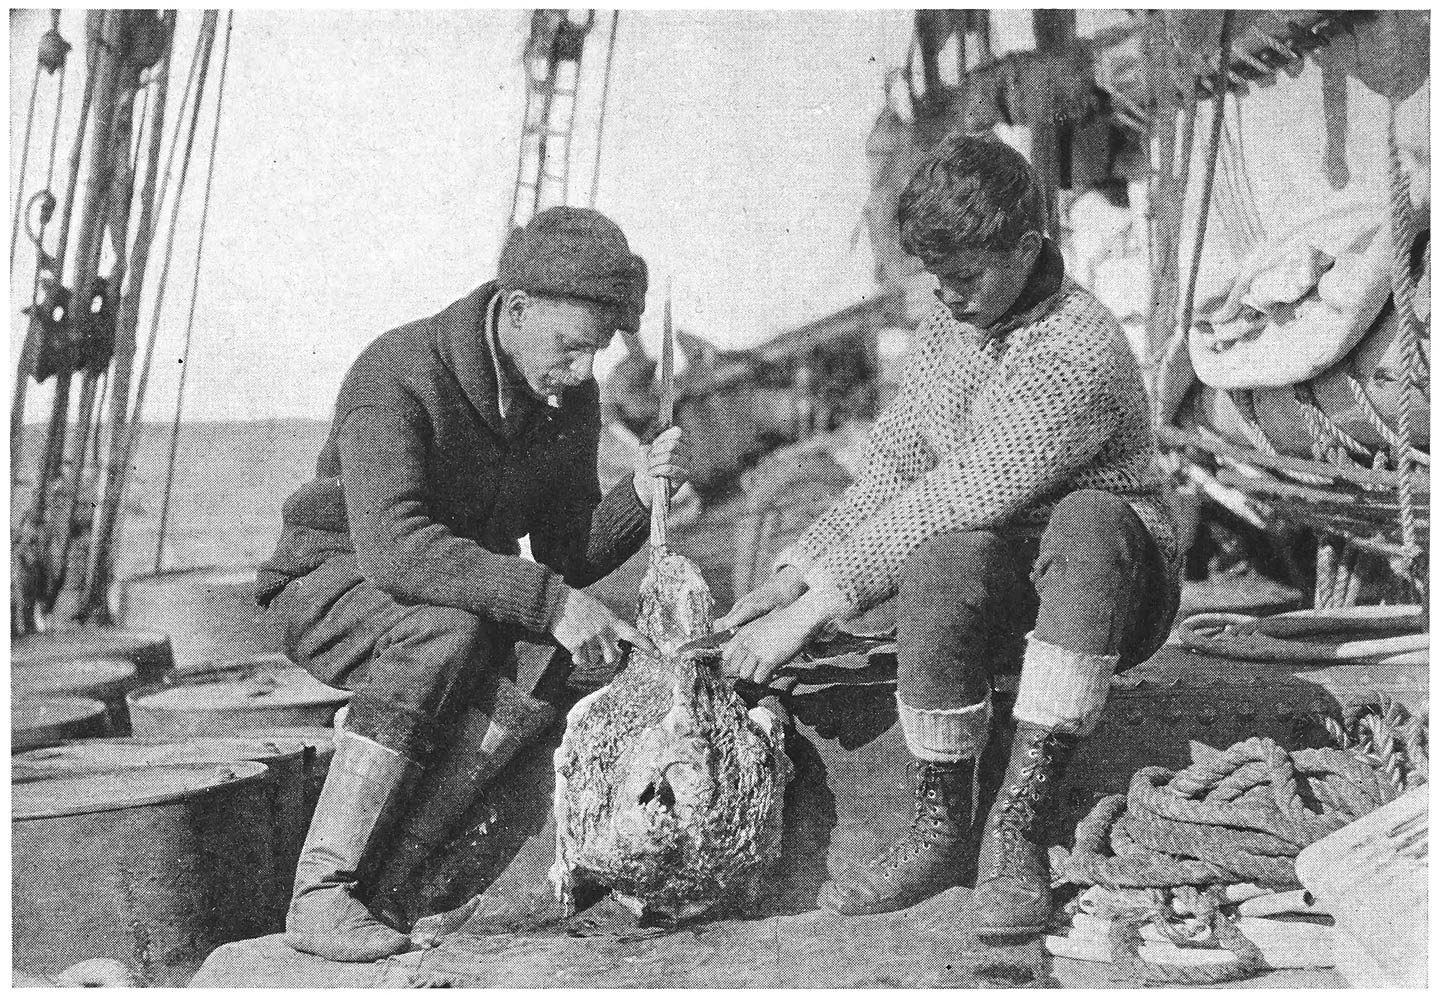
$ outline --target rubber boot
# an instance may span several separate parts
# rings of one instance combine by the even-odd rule
[[[422,769],[414,760],[346,730],[337,736],[337,745],[297,866],[295,886],[287,916],[285,940],[294,949],[334,961],[351,962],[374,961],[407,950],[409,938],[379,922],[355,893],[367,855],[384,838]]]
[[[976,886],[971,902],[971,919],[976,935],[1000,937],[1023,936],[1044,932],[1051,916],[1050,871],[1044,836],[1058,804],[1058,787],[1080,738],[1022,721],[1017,724],[1005,780],[987,818],[982,835]]]
[[[415,801],[401,825],[375,882],[373,904],[385,919],[408,930],[411,925],[402,911],[408,906],[406,888],[413,874],[432,854],[451,841],[482,789],[521,749],[537,740],[554,724],[559,714],[556,706],[528,695],[507,678],[499,677],[482,688],[479,703],[464,712],[450,744],[425,773],[415,794]]]
[[[877,914],[906,908],[961,883],[965,850],[971,827],[971,804],[975,767],[974,760],[941,763],[913,760],[909,766],[912,773],[915,807],[911,825],[878,857],[822,885],[818,898],[820,906],[848,916]]]

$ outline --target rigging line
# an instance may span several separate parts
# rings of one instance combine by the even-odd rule
[[[51,216],[53,213],[53,192],[54,172],[57,155],[60,124],[63,114],[66,79],[68,63],[59,69],[60,75],[57,86],[57,98],[47,165],[46,181],[44,190],[50,192],[52,200]],[[45,234],[52,218],[42,214],[38,235],[35,239],[37,254],[37,264],[32,285],[32,303],[38,298],[41,269],[39,265],[40,254],[43,250]]]
[[[10,245],[10,266],[12,273],[14,268],[27,171],[35,109],[37,105],[39,85],[43,66],[37,59],[25,125],[18,179]]]
[[[228,12],[224,47],[217,86],[214,119],[196,250],[196,256],[182,356],[180,376],[166,471],[166,478],[159,521],[154,570],[160,573],[167,529],[169,509],[183,408],[199,282],[202,266],[206,229],[210,205],[224,97],[234,13],[233,9]]]
[[[159,192],[155,201],[162,209],[172,176],[175,155],[181,142],[181,134],[188,103],[195,89],[193,104],[189,104],[190,121],[167,232],[165,253],[152,310],[151,323],[136,389],[122,461],[122,466],[128,466],[137,445],[143,408],[158,337],[159,324],[172,260],[180,207],[188,172],[214,34],[214,28],[218,15],[211,11],[205,11],[181,103],[177,113],[177,122]]]
[[[57,280],[63,280],[63,271],[74,204],[78,186],[82,155],[90,112],[94,97],[95,72],[100,45],[87,25],[87,56],[85,85],[80,112],[80,118],[75,141],[72,147],[65,206],[61,219],[61,228],[55,257],[56,263],[55,273]]]
[[[1196,233],[1190,261],[1190,270],[1180,317],[1178,336],[1187,336],[1193,315],[1194,300],[1204,245],[1214,179],[1222,136],[1222,130],[1228,93],[1225,75],[1230,63],[1232,11],[1226,10],[1222,15],[1220,27],[1219,53],[1211,112],[1208,155],[1200,195]]]
[[[620,12],[617,10],[612,13],[610,36],[608,41],[595,144],[595,160],[592,172],[588,206],[593,210],[597,202],[599,177],[602,162],[604,129],[613,69],[614,57]]]

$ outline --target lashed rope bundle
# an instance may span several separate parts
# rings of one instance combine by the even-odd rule
[[[1076,829],[1074,850],[1057,865],[1059,881],[1112,890],[1117,897],[1135,896],[1134,909],[1117,910],[1110,935],[1112,961],[1131,981],[1150,983],[1214,983],[1248,976],[1265,965],[1259,951],[1220,910],[1223,887],[1242,883],[1280,891],[1300,888],[1294,859],[1306,847],[1427,780],[1426,721],[1388,700],[1350,707],[1341,721],[1326,720],[1326,729],[1337,746],[1289,752],[1268,738],[1251,738],[1222,751],[1193,744],[1195,763],[1179,772],[1152,766],[1135,772],[1127,794],[1104,797]],[[1235,952],[1235,960],[1223,964],[1168,967],[1143,961],[1139,956],[1140,928],[1153,922],[1167,939],[1182,945],[1203,934],[1207,943]],[[1183,905],[1190,908],[1181,927],[1173,913]]]

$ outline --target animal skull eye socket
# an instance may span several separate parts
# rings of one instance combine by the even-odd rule
[[[660,807],[667,811],[673,810],[675,802],[674,790],[662,774],[643,789],[638,799],[638,803],[642,806],[648,805],[652,800],[657,801]]]

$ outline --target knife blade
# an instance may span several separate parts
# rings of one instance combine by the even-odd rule
[[[738,631],[738,627],[731,627],[724,630],[709,634],[683,644],[678,648],[677,653],[683,653],[696,650],[720,648],[728,644]]]

